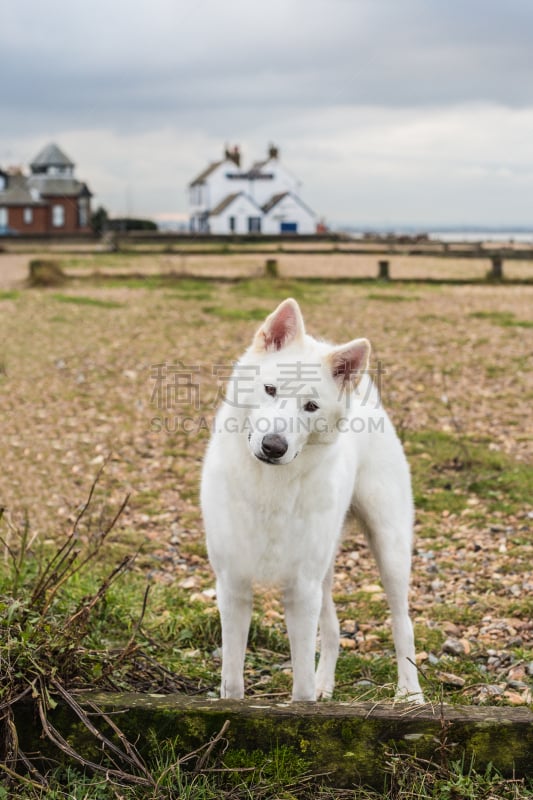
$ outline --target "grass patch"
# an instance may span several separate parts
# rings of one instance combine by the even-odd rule
[[[204,313],[216,316],[224,320],[247,321],[256,321],[263,320],[266,315],[265,309],[255,307],[247,309],[245,308],[232,308],[225,306],[209,306],[201,308]]]
[[[366,299],[375,300],[394,303],[398,302],[411,301],[417,301],[421,298],[416,295],[396,294],[385,292],[381,293],[371,292],[366,295]]]
[[[0,290],[0,301],[4,301],[15,300],[19,298],[20,293],[15,290]]]
[[[405,446],[411,462],[416,506],[425,511],[459,513],[466,507],[469,494],[474,494],[487,503],[489,509],[513,513],[521,510],[529,503],[531,494],[531,477],[528,465],[513,460],[501,452],[490,450],[486,444],[440,431],[412,432]]]
[[[78,511],[70,533],[57,548],[43,545],[31,533],[27,522],[18,528],[0,512],[0,543],[5,551],[0,576],[0,659],[3,665],[0,677],[0,694],[3,710],[0,730],[4,753],[10,753],[9,762],[15,766],[17,755],[32,776],[29,780],[9,767],[8,776],[20,785],[40,788],[48,783],[37,762],[33,765],[19,749],[16,720],[31,712],[28,703],[33,704],[33,712],[42,725],[43,736],[81,766],[88,763],[84,756],[75,752],[58,738],[48,713],[60,702],[72,711],[108,754],[112,751],[109,761],[91,767],[103,775],[114,775],[116,780],[151,786],[151,778],[118,735],[121,747],[111,744],[107,734],[95,731],[95,726],[77,704],[71,690],[82,688],[154,690],[165,690],[165,682],[179,692],[191,687],[163,668],[150,652],[152,644],[145,640],[145,650],[140,646],[142,620],[146,610],[148,591],[144,593],[131,573],[136,556],[130,553],[109,568],[108,540],[126,504],[127,498],[116,513],[102,507],[96,511],[92,507],[96,494],[96,481],[87,501]],[[116,583],[127,574],[126,588],[115,594]],[[139,615],[136,619],[130,615],[133,608]]]
[[[323,287],[328,285],[327,280],[320,282],[297,281],[284,279],[272,279],[258,278],[260,279],[243,280],[236,283],[231,287],[231,292],[240,297],[248,297],[258,299],[266,299],[280,302],[290,296],[300,302],[311,303],[324,301],[324,292]]]
[[[533,322],[529,320],[518,320],[513,312],[503,311],[482,311],[478,312],[473,312],[469,314],[470,318],[486,320],[502,327],[520,327],[529,328],[533,327]]]
[[[54,294],[53,298],[58,302],[70,304],[95,307],[100,308],[121,308],[125,304],[111,300],[107,300],[77,295]]]
[[[212,284],[202,280],[196,280],[195,279],[180,279],[179,282],[171,284],[169,291],[166,295],[167,298],[178,297],[181,299],[189,299],[199,301],[209,300],[213,297],[214,288]]]

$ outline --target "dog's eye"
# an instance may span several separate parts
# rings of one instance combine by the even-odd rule
[[[277,393],[277,387],[273,385],[268,384],[264,385],[265,392],[271,397],[275,397]]]
[[[307,401],[303,407],[305,411],[310,412],[314,412],[318,410],[319,409],[319,405],[314,401]]]

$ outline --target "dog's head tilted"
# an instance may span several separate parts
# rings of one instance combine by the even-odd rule
[[[268,464],[279,465],[290,464],[308,444],[325,444],[332,441],[339,433],[339,421],[346,415],[351,395],[368,366],[370,345],[367,339],[355,339],[342,346],[331,346],[306,334],[302,314],[295,299],[287,299],[267,318],[256,333],[251,346],[237,365],[228,387],[227,402],[235,408],[245,412],[242,432],[246,435],[252,455],[257,459]]]

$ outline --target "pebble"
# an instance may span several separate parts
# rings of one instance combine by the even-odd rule
[[[442,623],[441,628],[447,635],[459,639],[461,632],[460,628],[454,623],[450,621],[446,621]]]
[[[528,688],[528,684],[522,681],[518,680],[510,680],[507,682],[507,686],[512,689],[519,690],[527,689]]]
[[[346,649],[355,649],[356,645],[355,639],[346,637],[341,637],[339,643],[341,648]]]
[[[456,687],[461,688],[465,685],[466,681],[465,679],[452,673],[444,672],[440,671],[436,673],[436,678],[442,682],[442,683],[447,685]]]
[[[481,688],[481,693],[484,693],[490,696],[501,696],[504,692],[504,688],[500,686],[496,685],[487,684]]]
[[[452,637],[447,638],[442,646],[442,652],[445,653],[456,656],[459,656],[465,654],[465,647],[463,643],[459,640]]]

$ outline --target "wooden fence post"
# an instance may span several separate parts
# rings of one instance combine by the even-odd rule
[[[488,274],[488,279],[499,281],[503,279],[503,260],[502,255],[498,253],[491,256],[491,261],[492,265],[491,269]]]
[[[378,275],[378,279],[387,281],[390,280],[389,267],[389,260],[381,260],[378,262],[379,270]]]
[[[271,278],[275,278],[279,277],[278,262],[276,259],[267,259],[265,265],[265,276]]]

